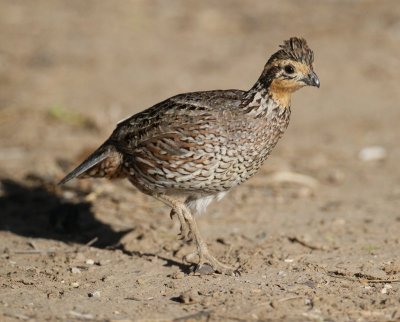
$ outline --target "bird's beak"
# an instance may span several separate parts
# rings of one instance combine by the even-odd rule
[[[303,79],[303,80],[306,85],[318,87],[319,89],[320,85],[320,81],[318,77],[314,71],[311,71],[308,75],[308,76]]]

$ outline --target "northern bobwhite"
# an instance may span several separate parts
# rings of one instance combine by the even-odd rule
[[[293,92],[307,85],[319,87],[321,83],[313,70],[313,53],[304,39],[293,37],[283,43],[278,51],[271,56],[256,83],[248,91],[236,90],[219,90],[178,94],[120,122],[109,138],[79,166],[65,177],[60,183],[65,183],[73,178],[99,177],[114,178],[126,178],[143,193],[150,195],[172,207],[171,216],[176,215],[181,223],[181,235],[185,238],[190,232],[196,244],[199,258],[198,269],[207,263],[217,272],[231,274],[233,269],[213,258],[200,234],[194,218],[194,214],[202,213],[213,200],[219,200],[231,189],[249,179],[262,165],[288,126],[290,114],[291,96]]]

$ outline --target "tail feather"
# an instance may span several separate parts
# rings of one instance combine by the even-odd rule
[[[59,182],[59,185],[64,184],[74,178],[79,177],[113,177],[117,176],[116,172],[119,170],[122,158],[120,154],[116,151],[114,147],[109,145],[103,145],[93,153],[81,164],[66,176]]]

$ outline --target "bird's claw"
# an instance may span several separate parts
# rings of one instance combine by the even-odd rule
[[[188,227],[188,225],[183,215],[178,213],[175,210],[171,210],[170,215],[171,221],[173,218],[173,217],[177,216],[180,222],[180,228],[179,239],[182,240],[190,241],[191,240],[191,236],[190,231]]]
[[[179,239],[181,240],[190,241],[192,240],[191,236],[190,231],[188,228],[186,223],[184,224],[181,223],[181,226],[179,235]]]
[[[176,214],[177,216],[177,214],[173,208],[170,213],[170,219],[173,220],[173,218]]]

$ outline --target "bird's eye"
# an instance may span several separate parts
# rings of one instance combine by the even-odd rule
[[[295,71],[294,67],[291,65],[288,65],[284,66],[284,69],[287,74],[293,74]]]

